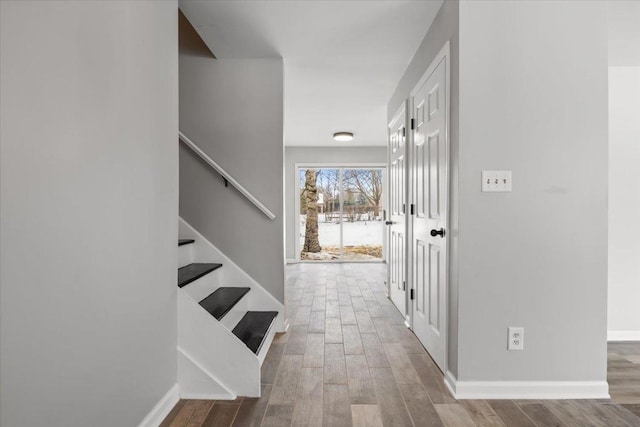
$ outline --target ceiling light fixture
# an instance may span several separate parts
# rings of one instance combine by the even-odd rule
[[[337,141],[344,142],[352,141],[355,135],[351,132],[337,132],[333,134],[333,139]]]

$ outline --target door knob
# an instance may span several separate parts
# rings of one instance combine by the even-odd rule
[[[385,225],[392,225],[396,223],[393,221],[385,221]]]
[[[445,230],[442,228],[441,228],[438,230],[433,229],[430,231],[430,235],[434,237],[438,235],[441,237],[444,237],[445,233]]]

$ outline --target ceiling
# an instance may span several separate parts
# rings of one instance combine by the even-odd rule
[[[640,1],[637,0],[633,1],[608,1],[609,47],[609,66],[640,66]]]
[[[217,58],[284,58],[285,146],[363,146],[386,145],[387,104],[405,70],[425,35],[443,0],[424,1],[361,1],[224,1],[180,0],[181,9]],[[338,131],[349,131],[355,134],[354,141],[347,143],[333,142],[332,134]]]

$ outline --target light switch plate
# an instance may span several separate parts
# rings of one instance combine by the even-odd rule
[[[512,171],[482,170],[482,192],[512,192]]]

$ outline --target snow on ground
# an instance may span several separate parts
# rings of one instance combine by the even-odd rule
[[[343,246],[377,245],[381,246],[383,241],[384,221],[359,221],[351,222],[345,221],[343,224]],[[340,246],[340,224],[335,222],[325,222],[324,215],[319,214],[318,228],[319,242],[321,246]],[[300,246],[304,246],[304,237],[305,231],[306,215],[300,215]]]

